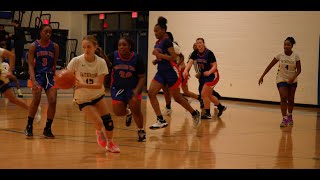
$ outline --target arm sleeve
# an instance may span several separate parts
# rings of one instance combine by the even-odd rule
[[[106,62],[105,63],[104,59],[101,58],[100,64],[98,68],[98,76],[104,74],[105,74],[105,75],[109,73]]]
[[[208,56],[208,60],[211,64],[212,63],[216,62],[216,59],[214,53],[211,51],[209,51]]]
[[[67,66],[67,70],[76,71],[76,64],[77,58],[73,58],[68,64]]]
[[[296,53],[295,60],[296,61],[300,61],[301,60],[299,55],[297,54]]]
[[[173,44],[171,40],[169,39],[165,39],[164,45],[164,49],[170,49],[168,48],[173,47]]]
[[[196,60],[197,56],[197,51],[193,51],[189,58],[189,59]]]

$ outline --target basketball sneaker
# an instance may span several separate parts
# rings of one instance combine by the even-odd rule
[[[108,143],[108,144],[105,148],[109,151],[113,153],[120,153],[120,150],[118,146],[111,141],[111,142]]]
[[[25,131],[25,135],[29,137],[32,137],[33,135],[33,127],[28,125],[27,124]]]
[[[105,137],[102,131],[98,132],[100,131],[96,130],[97,142],[100,146],[100,147],[105,148],[107,144],[106,138]]]
[[[47,138],[54,138],[55,137],[52,133],[51,128],[44,128],[43,135]]]
[[[293,120],[292,115],[286,116],[288,117],[288,121],[287,119],[288,122],[288,125],[292,126],[293,124]]]
[[[127,110],[129,111],[127,115],[126,116],[126,125],[128,128],[131,124],[132,120],[132,113],[130,109],[128,108]]]
[[[197,128],[201,123],[201,115],[199,111],[197,110],[195,110],[197,114],[193,116],[192,116],[194,124],[193,123],[194,128]]]
[[[141,142],[146,140],[146,132],[143,130],[138,130],[138,141],[140,141]]]
[[[218,106],[218,112],[217,116],[220,117],[227,108],[226,106],[222,106],[219,108]]]
[[[162,111],[161,114],[165,116],[170,116],[172,112],[172,109],[168,109],[166,106]]]
[[[168,126],[168,122],[167,124],[166,120],[157,119],[157,122],[149,127],[149,128],[153,130],[156,129],[163,128]]]
[[[288,119],[283,118],[282,123],[281,121],[280,127],[287,127],[288,125]]]
[[[201,118],[202,119],[211,119],[212,118],[211,114],[207,113],[206,113],[202,115]]]
[[[199,99],[200,104],[200,108],[203,109],[204,107],[204,103],[202,99]]]

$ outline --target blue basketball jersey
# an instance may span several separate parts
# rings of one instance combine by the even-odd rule
[[[164,38],[163,40],[159,41],[157,41],[154,47],[159,53],[166,54],[170,55],[170,54],[167,49],[170,48],[165,44],[171,43],[172,45],[172,41],[168,38]],[[167,70],[172,69],[172,64],[170,63],[174,63],[173,61],[169,61],[164,59],[157,59],[158,69],[159,70],[164,71],[162,70]]]
[[[136,87],[139,80],[137,71],[136,66],[138,60],[138,56],[137,54],[133,52],[132,58],[128,59],[123,59],[120,55],[118,51],[114,51],[114,56],[112,74],[111,86],[112,86],[123,89],[129,89],[127,88],[133,89]]]
[[[205,53],[204,51],[203,55],[200,55],[198,51],[197,55],[195,61],[196,61],[201,73],[206,72],[204,71],[209,71],[211,68],[211,63],[208,63],[208,55],[210,51],[209,49],[205,49]]]
[[[37,40],[34,42],[36,47],[34,55],[35,60],[35,64],[34,69],[35,67],[35,73],[38,74],[51,72],[55,69],[54,64],[54,55],[55,51],[54,46],[54,44],[51,40],[47,46],[41,46],[38,40]]]

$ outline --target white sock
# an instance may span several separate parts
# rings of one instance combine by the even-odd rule
[[[292,113],[287,113],[287,116],[292,116]]]
[[[287,116],[283,116],[283,117],[286,121],[288,118]]]
[[[21,90],[22,89],[17,89],[18,94],[21,95],[22,95]]]

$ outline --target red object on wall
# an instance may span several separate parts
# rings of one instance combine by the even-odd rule
[[[107,22],[104,22],[103,27],[105,28],[109,27],[108,26]]]
[[[105,14],[99,14],[99,19],[101,20],[105,19]]]
[[[138,12],[132,12],[132,18],[137,18],[138,16]]]
[[[44,19],[43,22],[43,24],[49,24],[50,23],[48,19]]]

